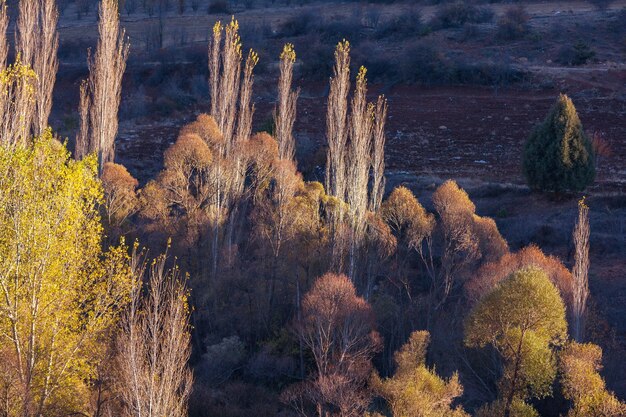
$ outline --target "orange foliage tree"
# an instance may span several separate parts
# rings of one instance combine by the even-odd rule
[[[301,409],[304,399],[312,402],[319,416],[337,415],[343,417],[362,416],[369,403],[369,397],[365,390],[365,385],[372,367],[371,362],[372,356],[381,346],[379,335],[374,329],[374,319],[372,309],[364,299],[356,295],[354,286],[346,276],[328,273],[317,280],[302,302],[301,319],[296,322],[297,334],[311,352],[316,366],[316,374],[305,383],[289,389],[283,393],[283,400]]]
[[[471,268],[475,266],[477,261],[495,261],[508,252],[508,246],[505,240],[501,237],[493,220],[475,215],[475,207],[466,192],[462,189],[451,179],[439,186],[433,195],[433,203],[438,216],[438,224],[440,268],[438,272],[432,276],[433,280],[435,293],[440,296],[440,305],[444,302],[452,290],[460,284]]]
[[[138,197],[136,193],[138,182],[127,170],[123,165],[108,162],[104,164],[101,179],[104,191],[106,221],[109,227],[121,233],[120,229],[128,220],[133,215],[138,211],[139,207]]]
[[[573,280],[572,275],[559,259],[553,256],[547,256],[536,246],[532,245],[513,253],[508,253],[502,256],[499,260],[483,264],[474,276],[466,282],[464,289],[467,296],[471,302],[475,302],[488,293],[500,282],[514,272],[525,267],[533,266],[542,269],[555,286],[559,289],[560,294],[569,310],[571,311],[573,299],[572,288]]]

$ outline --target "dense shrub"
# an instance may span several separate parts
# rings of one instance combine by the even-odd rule
[[[296,363],[293,357],[276,353],[268,346],[264,346],[261,350],[251,357],[246,367],[247,374],[256,380],[270,383],[288,379],[296,374]]]
[[[402,78],[407,82],[418,82],[428,84],[435,84],[444,82],[447,77],[448,67],[448,63],[444,54],[436,50],[431,46],[427,44],[418,44],[409,49],[405,57],[404,61],[400,63],[400,69]]]
[[[404,59],[400,64],[400,81],[410,83],[433,84],[475,84],[492,86],[522,81],[525,77],[525,73],[510,66],[503,62],[495,63],[476,63],[464,57],[449,58],[444,53],[437,50],[428,44],[420,43],[409,49]]]
[[[511,405],[510,414],[513,417],[539,417],[539,415],[535,409],[530,405],[521,400],[516,398],[513,401]],[[475,417],[491,417],[505,414],[504,413],[505,403],[503,400],[497,400],[493,402],[482,406],[476,411]]]
[[[595,52],[585,43],[580,41],[572,46],[565,46],[559,49],[557,60],[560,64],[576,66],[585,64],[591,59],[595,56]]]
[[[225,383],[219,390],[213,390],[200,382],[196,382],[192,396],[190,400],[189,413],[189,417],[210,417],[214,416],[227,417],[256,416],[254,417],[273,417],[281,414],[276,394],[269,389],[262,386],[239,381]]]
[[[226,0],[211,0],[208,7],[208,13],[211,14],[230,14],[231,12],[230,6],[228,1]]]
[[[333,50],[320,44],[315,43],[302,52],[302,59],[299,58],[302,64],[300,68],[300,73],[303,78],[311,80],[325,80],[332,71],[333,55]]]
[[[590,3],[594,5],[597,9],[597,10],[604,11],[609,8],[610,4],[615,0],[588,0]]]
[[[331,44],[335,44],[343,39],[350,39],[352,46],[357,45],[362,38],[362,26],[359,19],[346,19],[336,20],[326,23],[320,24],[316,31],[321,42],[326,45]]]
[[[403,39],[418,36],[424,36],[431,30],[427,25],[423,24],[420,13],[416,11],[411,11],[411,12],[397,16],[382,23],[376,31],[374,35],[377,39],[389,38],[398,39]]]
[[[503,16],[499,19],[497,33],[499,38],[509,40],[518,39],[524,37],[529,31],[528,21],[529,17],[524,8],[520,5],[507,9]]]
[[[84,62],[86,58],[86,52],[89,48],[93,48],[94,42],[90,40],[80,38],[75,40],[64,40],[60,43],[58,51],[58,55],[59,59],[66,61],[71,61],[71,60]]]
[[[200,379],[207,383],[222,383],[229,378],[235,370],[239,368],[245,357],[245,347],[237,335],[227,338],[223,338],[221,342],[206,346],[206,352],[202,356],[200,364],[197,367],[197,373]]]
[[[454,3],[445,5],[439,8],[434,17],[431,23],[434,28],[456,28],[461,27],[466,23],[486,23],[492,21],[494,14],[491,8],[479,7],[463,2],[456,2]]]
[[[313,29],[315,21],[314,16],[308,12],[297,14],[290,18],[284,21],[279,28],[278,35],[282,37],[292,37],[304,35],[308,33]]]
[[[524,173],[530,187],[539,190],[556,192],[571,191],[582,191],[593,181],[595,174],[595,167],[591,144],[585,133],[572,101],[566,95],[561,94],[546,119],[533,130],[525,146],[523,163]]]
[[[367,75],[369,80],[376,83],[383,82],[396,82],[403,78],[400,74],[399,69],[394,66],[389,67],[389,59],[381,54],[368,54],[356,53],[354,54],[356,62],[363,62],[368,71]]]
[[[474,63],[459,59],[454,62],[448,74],[447,82],[458,84],[470,84],[496,86],[522,81],[526,78],[526,74],[522,71],[516,69],[504,62],[494,63]]]

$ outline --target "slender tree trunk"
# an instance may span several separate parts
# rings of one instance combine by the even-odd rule
[[[520,366],[521,364],[521,353],[525,331],[522,331],[518,345],[517,349],[515,362],[513,375],[512,377],[510,390],[508,395],[506,401],[504,412],[504,417],[510,417],[512,404],[513,402],[516,389],[516,384]]]
[[[582,342],[584,338],[584,322],[586,310],[586,304],[589,292],[588,283],[589,257],[589,238],[590,234],[589,219],[589,209],[582,198],[578,205],[578,220],[573,232],[573,239],[575,248],[574,265],[572,272],[574,289],[573,294],[574,299],[573,312],[573,337],[577,342]]]
[[[300,376],[300,380],[304,380],[305,375],[304,366],[304,347],[303,342],[301,337],[299,337],[299,356]],[[300,286],[299,281],[296,281],[296,295],[297,317],[298,323],[301,323],[302,318],[301,315],[301,299]]]
[[[388,109],[387,105],[387,101],[383,96],[379,96],[375,107],[373,133],[371,162],[372,170],[372,185],[369,203],[369,210],[377,213],[381,205],[385,188],[385,179],[384,175],[385,163],[385,155],[384,150],[386,138],[385,137],[385,128]]]

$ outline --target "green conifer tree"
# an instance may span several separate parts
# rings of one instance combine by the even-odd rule
[[[561,94],[545,120],[534,129],[527,142],[524,151],[523,170],[528,183],[531,188],[550,192],[581,191],[594,181],[595,169],[592,146],[589,140],[585,134],[573,103],[566,95]]]

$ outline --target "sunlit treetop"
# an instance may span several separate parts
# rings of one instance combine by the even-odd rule
[[[296,55],[295,50],[293,44],[289,43],[288,43],[284,45],[283,50],[281,53],[280,58],[282,60],[287,60],[293,62],[295,62],[296,58]]]

